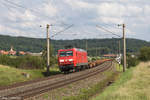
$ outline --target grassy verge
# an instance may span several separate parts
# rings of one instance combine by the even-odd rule
[[[120,72],[124,71],[123,70],[123,66],[118,64],[119,63],[115,63],[116,65],[116,70]]]
[[[44,76],[43,72],[46,70],[39,70],[41,69],[34,70],[36,69],[32,70],[28,70],[18,69],[12,67],[1,65],[0,66],[0,86],[4,86],[19,82],[21,82],[35,79],[44,77]],[[54,68],[56,67],[50,69],[52,70],[50,71],[53,75],[56,74],[60,73],[58,68]],[[28,78],[23,75],[22,74],[22,73],[26,73],[30,75],[30,77]]]
[[[83,89],[85,88],[81,89],[80,94],[81,95],[76,96],[64,97],[64,99],[62,100],[89,100],[87,99],[91,98],[91,96],[95,95],[95,94],[103,91],[103,88],[107,86],[108,82],[115,80],[117,75],[116,76],[117,73],[112,72],[108,71],[110,72],[105,72],[103,73],[106,77],[104,80],[93,86],[88,89]]]
[[[140,63],[137,67],[133,68],[131,68],[124,73],[121,74],[120,79],[116,81],[116,82],[106,89],[105,90],[104,92],[95,98],[91,100],[150,100],[150,73],[149,75],[150,69],[150,63]]]

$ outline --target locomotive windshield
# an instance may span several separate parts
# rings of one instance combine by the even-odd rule
[[[62,57],[66,56],[66,53],[64,52],[60,52],[60,57]]]
[[[66,54],[66,56],[73,56],[73,51],[67,51]]]
[[[64,52],[60,52],[60,57],[69,56],[73,56],[73,51],[68,51]]]

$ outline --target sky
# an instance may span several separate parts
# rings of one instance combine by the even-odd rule
[[[37,38],[46,38],[46,25],[49,24],[50,26],[49,33],[50,31],[50,38],[55,39],[78,39],[101,38],[119,38],[116,36],[109,32],[103,30],[103,28],[116,34],[122,37],[122,27],[117,24],[124,24],[126,25],[125,29],[126,37],[131,38],[135,38],[150,41],[150,1],[148,0],[0,0],[0,34],[2,35],[21,36]]]

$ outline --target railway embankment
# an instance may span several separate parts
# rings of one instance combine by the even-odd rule
[[[114,70],[113,66],[113,62],[109,61],[108,61],[94,68],[87,70],[75,73],[74,73],[67,75],[59,76],[55,78],[53,78],[49,77],[41,80],[35,81],[29,81],[29,83],[20,84],[16,84],[16,86],[10,85],[10,87],[1,88],[0,93],[1,91],[0,95],[1,97],[5,97],[9,98],[14,97],[20,97],[26,99],[27,97],[27,99],[42,100],[40,99],[44,100],[45,99],[45,92],[47,92],[48,94],[48,96],[47,100],[50,100],[52,98],[51,100],[57,100],[61,100],[64,98],[70,98],[70,96],[76,96],[81,93],[80,92],[80,91],[85,89],[88,88],[94,84],[99,81],[98,79],[104,80],[105,78],[108,74],[104,73],[105,72],[110,70],[110,71]],[[70,89],[70,93],[69,90],[65,91],[62,90],[66,90],[66,88],[67,86],[67,89]],[[59,96],[62,99],[58,99]],[[84,83],[79,83],[82,81]],[[30,96],[33,98],[29,98]],[[56,89],[60,89],[61,90],[58,90]],[[101,74],[100,75],[100,76],[97,75]],[[65,88],[65,89],[61,89],[63,88]],[[55,90],[57,91],[56,93]],[[52,92],[50,93],[48,92]],[[43,94],[44,96],[42,96]],[[93,79],[95,80],[92,80]],[[87,87],[84,87],[85,86]],[[76,95],[73,95],[74,94]],[[44,98],[41,98],[42,97]],[[37,99],[34,99],[35,98]]]
[[[122,73],[117,81],[107,88],[106,88],[104,92],[99,94],[95,97],[90,100],[150,100],[150,72],[149,74],[150,70],[150,62],[141,62],[140,64],[135,67],[129,69],[124,73]]]
[[[111,67],[109,69],[102,72],[100,72],[100,73],[90,77],[83,79],[79,81],[74,82],[63,87],[49,91],[50,92],[44,93],[42,94],[34,97],[34,98],[28,100],[87,100],[97,93],[101,92],[103,89],[105,87],[111,84],[111,82],[114,82],[114,79],[115,81],[119,73],[118,72],[117,70],[116,72],[116,64],[113,62]]]

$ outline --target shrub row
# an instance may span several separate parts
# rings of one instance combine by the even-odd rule
[[[28,56],[30,55],[24,56],[13,57],[5,55],[0,55],[0,64],[12,66],[17,68],[30,69],[41,69],[45,67],[46,65],[45,59],[44,61],[42,58],[43,57]]]
[[[132,57],[129,53],[127,56],[127,67],[130,68],[130,67],[134,67],[139,64],[139,60],[138,57]],[[122,60],[122,62],[123,62],[123,61]]]
[[[140,49],[139,60],[144,61],[149,61],[150,59],[150,47],[144,47]]]
[[[139,52],[138,56],[132,57],[131,54],[127,54],[127,63],[128,69],[130,67],[137,66],[135,65],[139,64],[140,61],[150,61],[150,47],[142,47]],[[123,63],[123,58],[122,61]]]

